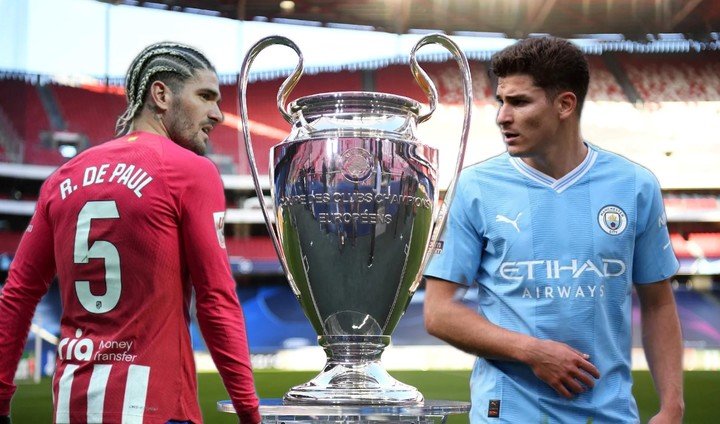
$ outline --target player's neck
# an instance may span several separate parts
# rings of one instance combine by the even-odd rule
[[[158,115],[149,113],[144,110],[133,122],[132,131],[141,131],[156,134],[164,137],[169,138],[169,134],[166,129],[162,121]]]
[[[588,153],[588,146],[585,144],[579,131],[571,131],[570,133],[557,138],[557,142],[550,144],[539,154],[533,156],[521,158],[526,164],[551,177],[557,180],[565,176],[579,166],[585,159]]]

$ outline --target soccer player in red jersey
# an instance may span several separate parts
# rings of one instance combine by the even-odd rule
[[[213,163],[204,156],[210,130],[222,121],[218,76],[209,61],[193,47],[172,43],[158,43],[145,48],[132,62],[126,80],[128,108],[118,121],[118,138],[83,152],[53,173],[42,186],[35,213],[21,240],[0,299],[0,416],[9,422],[10,399],[14,392],[13,377],[26,340],[35,307],[57,274],[63,308],[55,376],[53,382],[55,423],[132,423],[203,422],[197,396],[196,373],[188,325],[191,295],[194,290],[199,326],[242,423],[260,423],[243,315],[235,291],[223,237],[225,199],[220,175]]]

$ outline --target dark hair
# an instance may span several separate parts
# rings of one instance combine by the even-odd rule
[[[532,77],[534,84],[544,90],[549,98],[553,98],[562,91],[572,91],[577,98],[579,114],[581,110],[589,87],[589,72],[587,62],[581,50],[567,40],[554,37],[542,37],[540,38],[530,38],[521,40],[497,53],[491,58],[490,72],[499,78],[519,74],[524,74]]]
[[[196,70],[202,69],[215,70],[209,60],[198,50],[190,46],[172,42],[159,42],[144,48],[133,61],[128,69],[125,81],[126,96],[128,105],[125,111],[118,119],[116,125],[116,136],[125,135],[130,129],[133,120],[144,105],[148,87],[154,82],[160,80],[167,84],[172,91],[176,91],[181,87],[182,83],[193,76]]]

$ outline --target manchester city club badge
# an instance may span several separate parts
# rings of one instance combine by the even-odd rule
[[[601,228],[607,233],[611,235],[619,235],[624,231],[627,225],[627,218],[625,212],[620,207],[613,205],[608,205],[601,209],[598,215],[598,221]]]

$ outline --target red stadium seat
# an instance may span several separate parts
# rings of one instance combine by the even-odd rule
[[[595,56],[587,56],[591,78],[587,98],[590,101],[607,101],[624,102],[628,101],[621,87],[615,78],[605,65],[601,57]]]
[[[696,54],[692,53],[669,55],[634,55],[626,54],[618,55],[620,62],[638,93],[645,102],[656,102],[679,101],[685,102],[708,101],[717,101],[720,97],[720,64],[717,53],[706,52],[705,54]]]
[[[126,101],[123,93],[112,89],[115,87],[97,87],[101,89],[92,90],[80,87],[72,87],[54,84],[50,86],[55,96],[61,113],[67,125],[67,131],[83,134],[88,137],[91,145],[97,145],[112,138],[115,131],[115,123],[118,117],[125,109]]]
[[[14,131],[26,142],[24,158],[24,162],[31,164],[54,165],[61,164],[64,160],[57,151],[41,144],[41,134],[51,130],[51,126],[35,86],[23,80],[9,79],[0,79],[0,107],[14,127]]]

